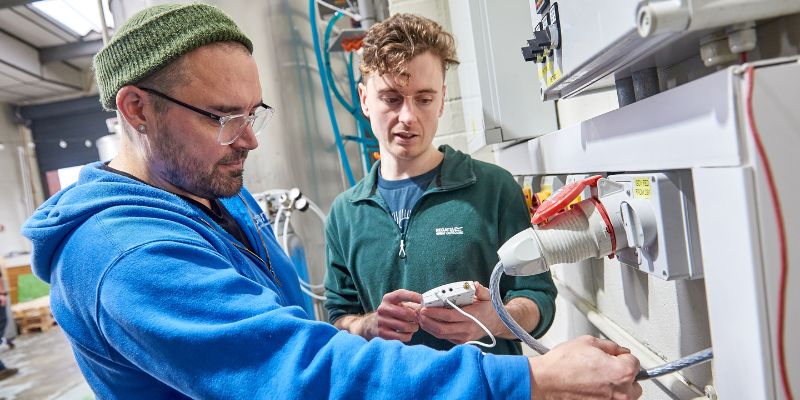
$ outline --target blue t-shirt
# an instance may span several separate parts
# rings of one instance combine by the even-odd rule
[[[421,197],[440,170],[441,163],[436,167],[430,171],[421,175],[405,179],[397,180],[386,180],[378,173],[378,190],[380,194],[386,202],[392,216],[400,228],[401,232],[405,232],[406,226],[412,210],[414,206]]]

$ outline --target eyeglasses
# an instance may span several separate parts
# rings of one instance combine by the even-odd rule
[[[232,143],[242,135],[248,127],[252,128],[254,136],[258,136],[263,129],[271,119],[274,114],[274,109],[262,102],[252,114],[219,115],[206,111],[183,102],[151,88],[139,87],[139,89],[157,96],[202,115],[215,120],[221,125],[217,136],[217,140],[220,145],[228,145]]]

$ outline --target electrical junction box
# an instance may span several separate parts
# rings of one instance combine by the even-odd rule
[[[665,280],[688,279],[703,278],[702,262],[693,189],[690,173],[686,171],[668,172],[612,175],[607,178],[623,185],[630,200],[630,208],[623,204],[621,210],[628,234],[628,243],[638,243],[640,247],[622,249],[615,254],[620,262]],[[655,223],[646,224],[646,219]]]
[[[520,58],[520,47],[531,33],[531,15],[528,0],[450,0],[449,4],[452,32],[456,39],[458,57],[460,64],[457,68],[463,108],[463,113],[469,153],[475,153],[488,145],[540,136],[558,129],[555,105],[540,99],[540,87],[535,79],[529,79],[530,65]]]

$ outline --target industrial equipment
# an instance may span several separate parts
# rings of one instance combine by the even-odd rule
[[[646,398],[698,398],[792,399],[800,389],[800,312],[800,275],[794,273],[800,257],[791,244],[800,242],[800,211],[790,206],[800,200],[800,189],[792,183],[800,162],[793,154],[800,145],[797,116],[791,105],[800,104],[800,60],[796,38],[800,32],[800,2],[773,0],[706,1],[702,0],[625,1],[613,2],[541,0],[528,2],[533,27],[518,58],[529,61],[528,79],[540,82],[544,102],[615,89],[620,108],[519,143],[495,149],[495,160],[525,183],[533,206],[535,194],[554,193],[535,210],[536,227],[521,234],[499,254],[506,273],[529,274],[551,269],[560,293],[557,320],[545,339],[553,344],[581,334],[601,334],[631,349],[647,369],[673,359],[700,361],[713,353],[714,363],[656,377],[659,385],[644,385]],[[560,192],[546,187],[548,177],[568,178]],[[600,173],[583,186],[574,183]],[[492,75],[489,79],[503,80],[508,76]],[[513,258],[529,260],[515,264]]]

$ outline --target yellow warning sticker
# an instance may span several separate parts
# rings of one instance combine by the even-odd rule
[[[651,183],[649,178],[645,177],[639,178],[634,178],[634,193],[633,191],[634,198],[651,199]]]
[[[551,74],[547,76],[547,87],[548,87],[552,86],[555,82],[561,78],[561,70],[556,67]]]

